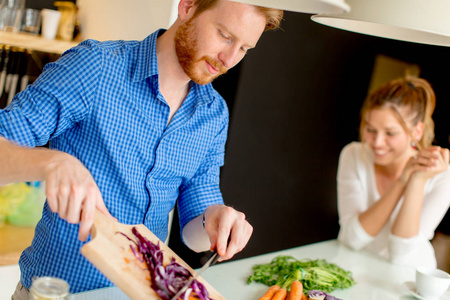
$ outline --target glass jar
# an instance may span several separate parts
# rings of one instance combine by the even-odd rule
[[[52,277],[38,277],[33,279],[32,285],[29,292],[29,300],[70,300],[69,284],[64,280],[58,278]]]

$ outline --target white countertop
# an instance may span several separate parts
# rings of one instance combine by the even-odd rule
[[[352,272],[354,278],[358,283],[352,287],[344,290],[336,290],[330,294],[345,300],[381,300],[399,300],[411,300],[415,299],[405,288],[404,283],[415,279],[415,269],[394,265],[363,251],[356,252],[342,246],[335,240],[323,242],[248,258],[231,262],[220,263],[205,271],[202,276],[226,298],[230,300],[256,300],[264,294],[268,287],[257,283],[247,284],[247,278],[252,272],[252,266],[256,264],[268,263],[277,255],[290,255],[298,259],[325,259],[329,262],[335,263],[341,267]],[[19,277],[19,273],[17,265],[7,267],[0,267],[0,299],[8,299],[11,294],[15,287]],[[112,287],[83,293],[75,294],[72,300],[124,300],[129,299],[118,288]],[[450,290],[440,299],[441,300],[450,300]]]
[[[16,263],[15,265],[1,266],[0,267],[0,299],[11,299],[12,294],[15,290],[16,286],[19,281],[20,277],[20,271],[19,267]]]
[[[330,294],[345,300],[381,300],[399,300],[411,300],[415,299],[405,288],[404,283],[415,280],[415,269],[394,265],[371,254],[361,251],[353,251],[341,245],[335,240],[323,242],[248,258],[231,262],[220,263],[205,271],[202,276],[226,298],[230,300],[256,300],[264,294],[268,287],[264,285],[256,283],[247,284],[247,278],[251,275],[253,265],[258,264],[268,263],[277,255],[290,255],[298,259],[325,259],[329,262],[335,263],[346,270],[351,271],[357,284],[346,290],[336,290]],[[104,299],[123,300],[128,299],[117,287],[77,294],[74,300],[93,300]],[[450,300],[450,291],[448,291],[441,300]]]

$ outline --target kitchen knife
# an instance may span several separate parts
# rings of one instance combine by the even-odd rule
[[[190,278],[186,284],[181,288],[175,296],[170,299],[172,300],[176,300],[186,291],[193,281],[199,277],[207,268],[215,264],[220,257],[216,251],[214,251],[208,260],[196,274]]]

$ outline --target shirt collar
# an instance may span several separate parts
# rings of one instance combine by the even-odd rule
[[[150,35],[142,41],[139,47],[137,60],[136,67],[133,77],[133,81],[138,82],[150,77],[159,75],[158,68],[156,48],[157,38],[165,32],[165,29],[159,29]],[[191,89],[195,90],[197,95],[199,94],[204,95],[199,100],[205,104],[210,103],[217,98],[217,93],[212,87],[211,83],[204,85],[199,85],[191,81]]]
[[[147,78],[158,74],[158,70],[156,50],[156,44],[158,36],[159,36],[166,31],[163,29],[159,29],[150,35],[142,41],[139,47],[138,54],[136,62],[136,68],[133,77],[133,81],[141,81]]]

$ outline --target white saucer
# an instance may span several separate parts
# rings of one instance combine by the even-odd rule
[[[404,282],[402,285],[404,289],[405,290],[411,295],[412,295],[417,298],[423,300],[443,300],[448,298],[444,295],[441,297],[437,299],[433,299],[427,298],[424,297],[419,294],[416,287],[415,282],[409,281],[408,282]]]

